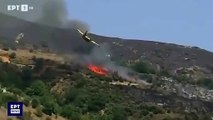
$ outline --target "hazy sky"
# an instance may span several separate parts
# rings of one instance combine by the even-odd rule
[[[117,37],[159,41],[166,42],[176,43],[186,45],[198,46],[205,49],[213,51],[213,0],[66,0],[68,8],[69,13],[69,17],[73,19],[78,19],[83,21],[89,24],[91,29],[90,32],[101,35]]]

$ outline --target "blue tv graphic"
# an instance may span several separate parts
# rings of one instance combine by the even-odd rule
[[[23,116],[23,103],[21,102],[8,102],[8,116]]]

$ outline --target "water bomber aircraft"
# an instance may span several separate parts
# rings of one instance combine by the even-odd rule
[[[87,42],[91,42],[92,43],[99,47],[101,46],[93,40],[89,37],[88,38],[87,32],[88,34],[88,31],[82,32],[81,30],[77,29],[77,31],[81,34],[83,39]]]

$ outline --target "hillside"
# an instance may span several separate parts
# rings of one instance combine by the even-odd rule
[[[186,98],[171,94],[170,95],[159,92],[153,89],[145,89],[138,86],[132,86],[128,84],[109,84],[114,81],[125,81],[125,80],[116,75],[105,77],[97,75],[83,67],[77,66],[74,64],[67,65],[56,62],[52,64],[49,60],[49,63],[42,64],[45,60],[42,63],[40,58],[35,61],[35,68],[30,68],[27,66],[20,67],[15,64],[10,64],[0,63],[0,74],[1,86],[5,86],[8,92],[0,92],[0,105],[4,107],[8,101],[23,101],[26,107],[23,119],[25,120],[34,119],[44,119],[61,120],[65,118],[72,120],[109,120],[128,120],[143,119],[150,120],[179,119],[183,120],[192,119],[195,117],[199,120],[206,118],[210,119],[210,114],[213,110],[213,103],[206,101]],[[1,116],[4,117],[5,109],[2,108]],[[49,65],[53,65],[44,71],[42,69]],[[41,69],[43,72],[38,75]],[[55,118],[55,113],[59,117]],[[203,109],[200,109],[201,105]]]
[[[180,67],[188,67],[194,65],[205,67],[212,69],[213,65],[212,60],[213,62],[213,53],[196,47],[192,47],[172,44],[164,43],[150,41],[136,40],[129,40],[117,38],[104,37],[99,35],[91,34],[91,37],[100,43],[107,43],[110,45],[111,49],[112,58],[118,59],[129,60],[134,60],[142,58],[166,68],[172,70],[176,69]],[[92,46],[82,41],[79,35],[76,30],[68,29],[63,29],[55,28],[39,25],[34,23],[28,22],[11,17],[0,14],[1,18],[5,18],[0,20],[1,25],[0,30],[0,36],[6,37],[12,41],[18,34],[22,32],[25,34],[25,38],[26,42],[35,43],[40,43],[46,41],[49,46],[57,51],[70,53],[68,52],[73,51],[82,53],[88,53]]]
[[[103,46],[100,48],[96,48],[91,44],[84,42],[76,31],[72,29],[67,29],[55,28],[24,21],[13,17],[0,14],[0,58],[7,58],[11,62],[0,61],[0,83],[1,87],[0,98],[0,106],[1,104],[0,115],[5,118],[5,110],[7,101],[22,101],[25,105],[25,115],[21,118],[11,118],[14,119],[20,119],[27,120],[32,119],[61,120],[65,119],[72,120],[211,120],[213,109],[213,53],[196,47],[188,47],[179,45],[149,41],[139,40],[130,40],[118,38],[105,37],[93,34],[89,34],[92,38]],[[14,40],[19,33],[24,33],[24,37],[21,43],[16,44]],[[95,71],[88,67],[90,64],[100,69]],[[106,75],[101,75],[99,70],[106,69]]]

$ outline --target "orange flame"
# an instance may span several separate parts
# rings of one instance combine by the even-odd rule
[[[107,72],[108,74],[107,70],[99,66],[95,66],[95,65],[90,64],[86,67],[88,67],[88,69],[95,73],[100,75],[103,76],[107,76]]]

